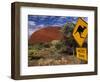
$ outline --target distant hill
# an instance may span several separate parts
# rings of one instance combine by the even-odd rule
[[[44,43],[45,42],[49,42],[53,40],[60,40],[64,38],[63,34],[60,32],[61,28],[62,27],[56,26],[49,26],[44,28],[43,28],[35,32],[30,36],[29,40],[29,44],[33,44],[43,42]]]

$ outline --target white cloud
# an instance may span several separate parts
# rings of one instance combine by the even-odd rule
[[[59,18],[63,19],[66,19],[66,16],[62,16]]]
[[[30,38],[30,36],[38,29],[31,30],[33,29],[29,29],[28,32],[28,38]]]
[[[28,36],[30,37],[32,35],[33,31],[31,30],[28,31]]]
[[[37,24],[33,21],[28,21],[28,24],[32,26],[35,26]]]
[[[42,24],[40,25],[36,26],[38,27],[44,27],[44,25]]]

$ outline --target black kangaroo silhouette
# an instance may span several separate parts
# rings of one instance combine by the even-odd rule
[[[82,34],[86,28],[85,26],[83,27],[79,25],[78,29],[77,30],[74,34],[77,34],[75,33],[79,32],[80,38],[85,38],[81,36],[83,35]]]

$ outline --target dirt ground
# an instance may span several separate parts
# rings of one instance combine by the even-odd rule
[[[86,64],[87,62],[81,60],[72,55],[61,55],[56,57],[51,56],[53,57],[41,58],[35,59],[28,62],[28,65],[31,66],[47,66],[56,65],[60,65],[73,64],[71,65],[76,64]]]

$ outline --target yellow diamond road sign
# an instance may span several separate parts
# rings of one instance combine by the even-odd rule
[[[78,18],[78,20],[74,28],[73,32],[73,36],[76,41],[79,45],[79,46],[83,47],[82,46],[87,36],[88,32],[88,26],[86,22],[81,18]]]

